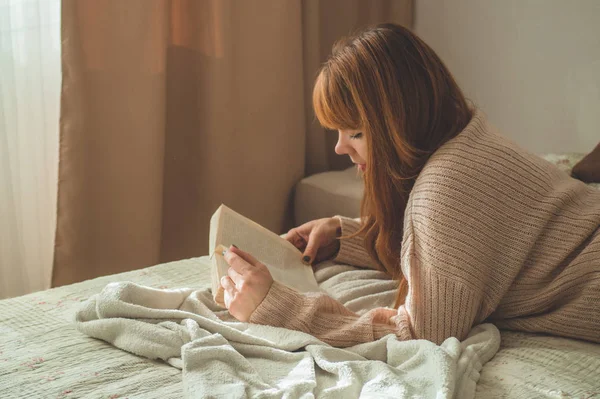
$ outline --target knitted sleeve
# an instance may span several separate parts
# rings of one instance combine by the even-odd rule
[[[281,327],[308,333],[335,347],[347,347],[362,343],[374,341],[389,334],[394,334],[401,340],[411,339],[410,330],[406,324],[397,325],[390,320],[398,314],[396,309],[378,308],[370,311],[360,316],[352,312],[334,299],[322,293],[300,293],[291,288],[274,281],[269,292],[263,301],[251,316],[250,321],[252,323]]]
[[[483,292],[478,284],[470,284],[462,276],[453,274],[456,269],[452,247],[447,239],[437,239],[429,217],[435,216],[436,220],[440,220],[439,209],[444,207],[437,207],[436,211],[425,215],[414,210],[412,201],[410,201],[406,212],[402,253],[402,270],[409,283],[409,291],[404,305],[400,307],[398,315],[391,320],[398,325],[410,325],[411,336],[416,339],[425,339],[440,345],[449,336],[464,340],[475,323],[480,321],[478,316],[483,305]]]
[[[338,263],[346,264],[378,270],[379,268],[377,263],[368,253],[364,245],[364,240],[362,236],[357,236],[352,238],[340,240],[340,249],[334,260]],[[334,216],[340,220],[342,232],[342,236],[348,236],[353,234],[360,229],[360,219],[353,219],[341,216]]]

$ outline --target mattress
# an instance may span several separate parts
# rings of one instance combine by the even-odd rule
[[[360,202],[363,194],[364,184],[356,168],[354,167],[341,171],[333,171],[320,173],[304,178],[296,185],[294,198],[295,224],[300,225],[311,220],[338,215],[342,215],[353,218],[358,217],[360,213]]]
[[[181,371],[160,361],[149,360],[117,349],[102,341],[93,339],[75,330],[73,316],[80,303],[90,296],[99,292],[108,282],[129,281],[157,288],[191,287],[199,288],[211,285],[208,258],[204,257],[179,261],[87,281],[15,298],[0,301],[0,398],[122,398],[131,397],[158,398],[181,398],[183,393]],[[483,367],[477,389],[477,398],[600,398],[600,345],[576,340],[532,334],[502,331],[502,345],[495,357]]]

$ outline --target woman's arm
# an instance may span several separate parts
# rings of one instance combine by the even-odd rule
[[[431,273],[431,269],[424,269],[424,273],[414,279],[417,285],[410,288],[406,304],[401,306],[398,310],[387,308],[376,308],[360,316],[345,307],[339,302],[323,293],[307,293],[303,294],[277,282],[273,283],[267,295],[250,317],[249,322],[259,324],[268,325],[306,332],[335,347],[345,347],[377,340],[389,334],[395,334],[399,340],[425,339],[440,345],[447,337],[456,337],[460,340],[465,339],[475,322],[478,312],[482,305],[482,297],[463,284],[448,278]]]
[[[306,332],[335,347],[347,347],[362,343],[374,341],[389,334],[394,334],[401,340],[411,339],[411,335],[406,318],[397,324],[391,321],[399,315],[399,311],[387,308],[380,308],[372,310],[360,316],[352,312],[334,299],[322,293],[310,293],[302,294],[278,282],[273,282],[268,294],[251,316],[249,321],[253,323],[286,328]]]

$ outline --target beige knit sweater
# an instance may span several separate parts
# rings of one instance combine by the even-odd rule
[[[474,117],[465,130],[434,153],[418,177],[407,204],[401,258],[401,268],[408,281],[409,289],[405,304],[398,309],[378,308],[360,316],[350,311],[337,301],[323,294],[302,294],[278,283],[273,284],[267,296],[252,315],[251,322],[289,328],[309,333],[332,345],[342,347],[375,340],[393,332],[400,340],[425,339],[438,343],[451,336],[464,339],[474,325],[487,321],[505,329],[545,333],[600,342],[600,192],[569,176],[545,161],[526,152],[495,132],[480,111],[476,111]],[[374,266],[358,237],[342,241],[337,261],[362,266]],[[343,235],[351,234],[359,228],[357,220],[341,218]]]

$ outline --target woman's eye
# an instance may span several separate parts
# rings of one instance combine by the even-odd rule
[[[358,139],[362,137],[362,133],[358,132],[360,133],[357,133],[353,135],[350,136],[351,139]]]

